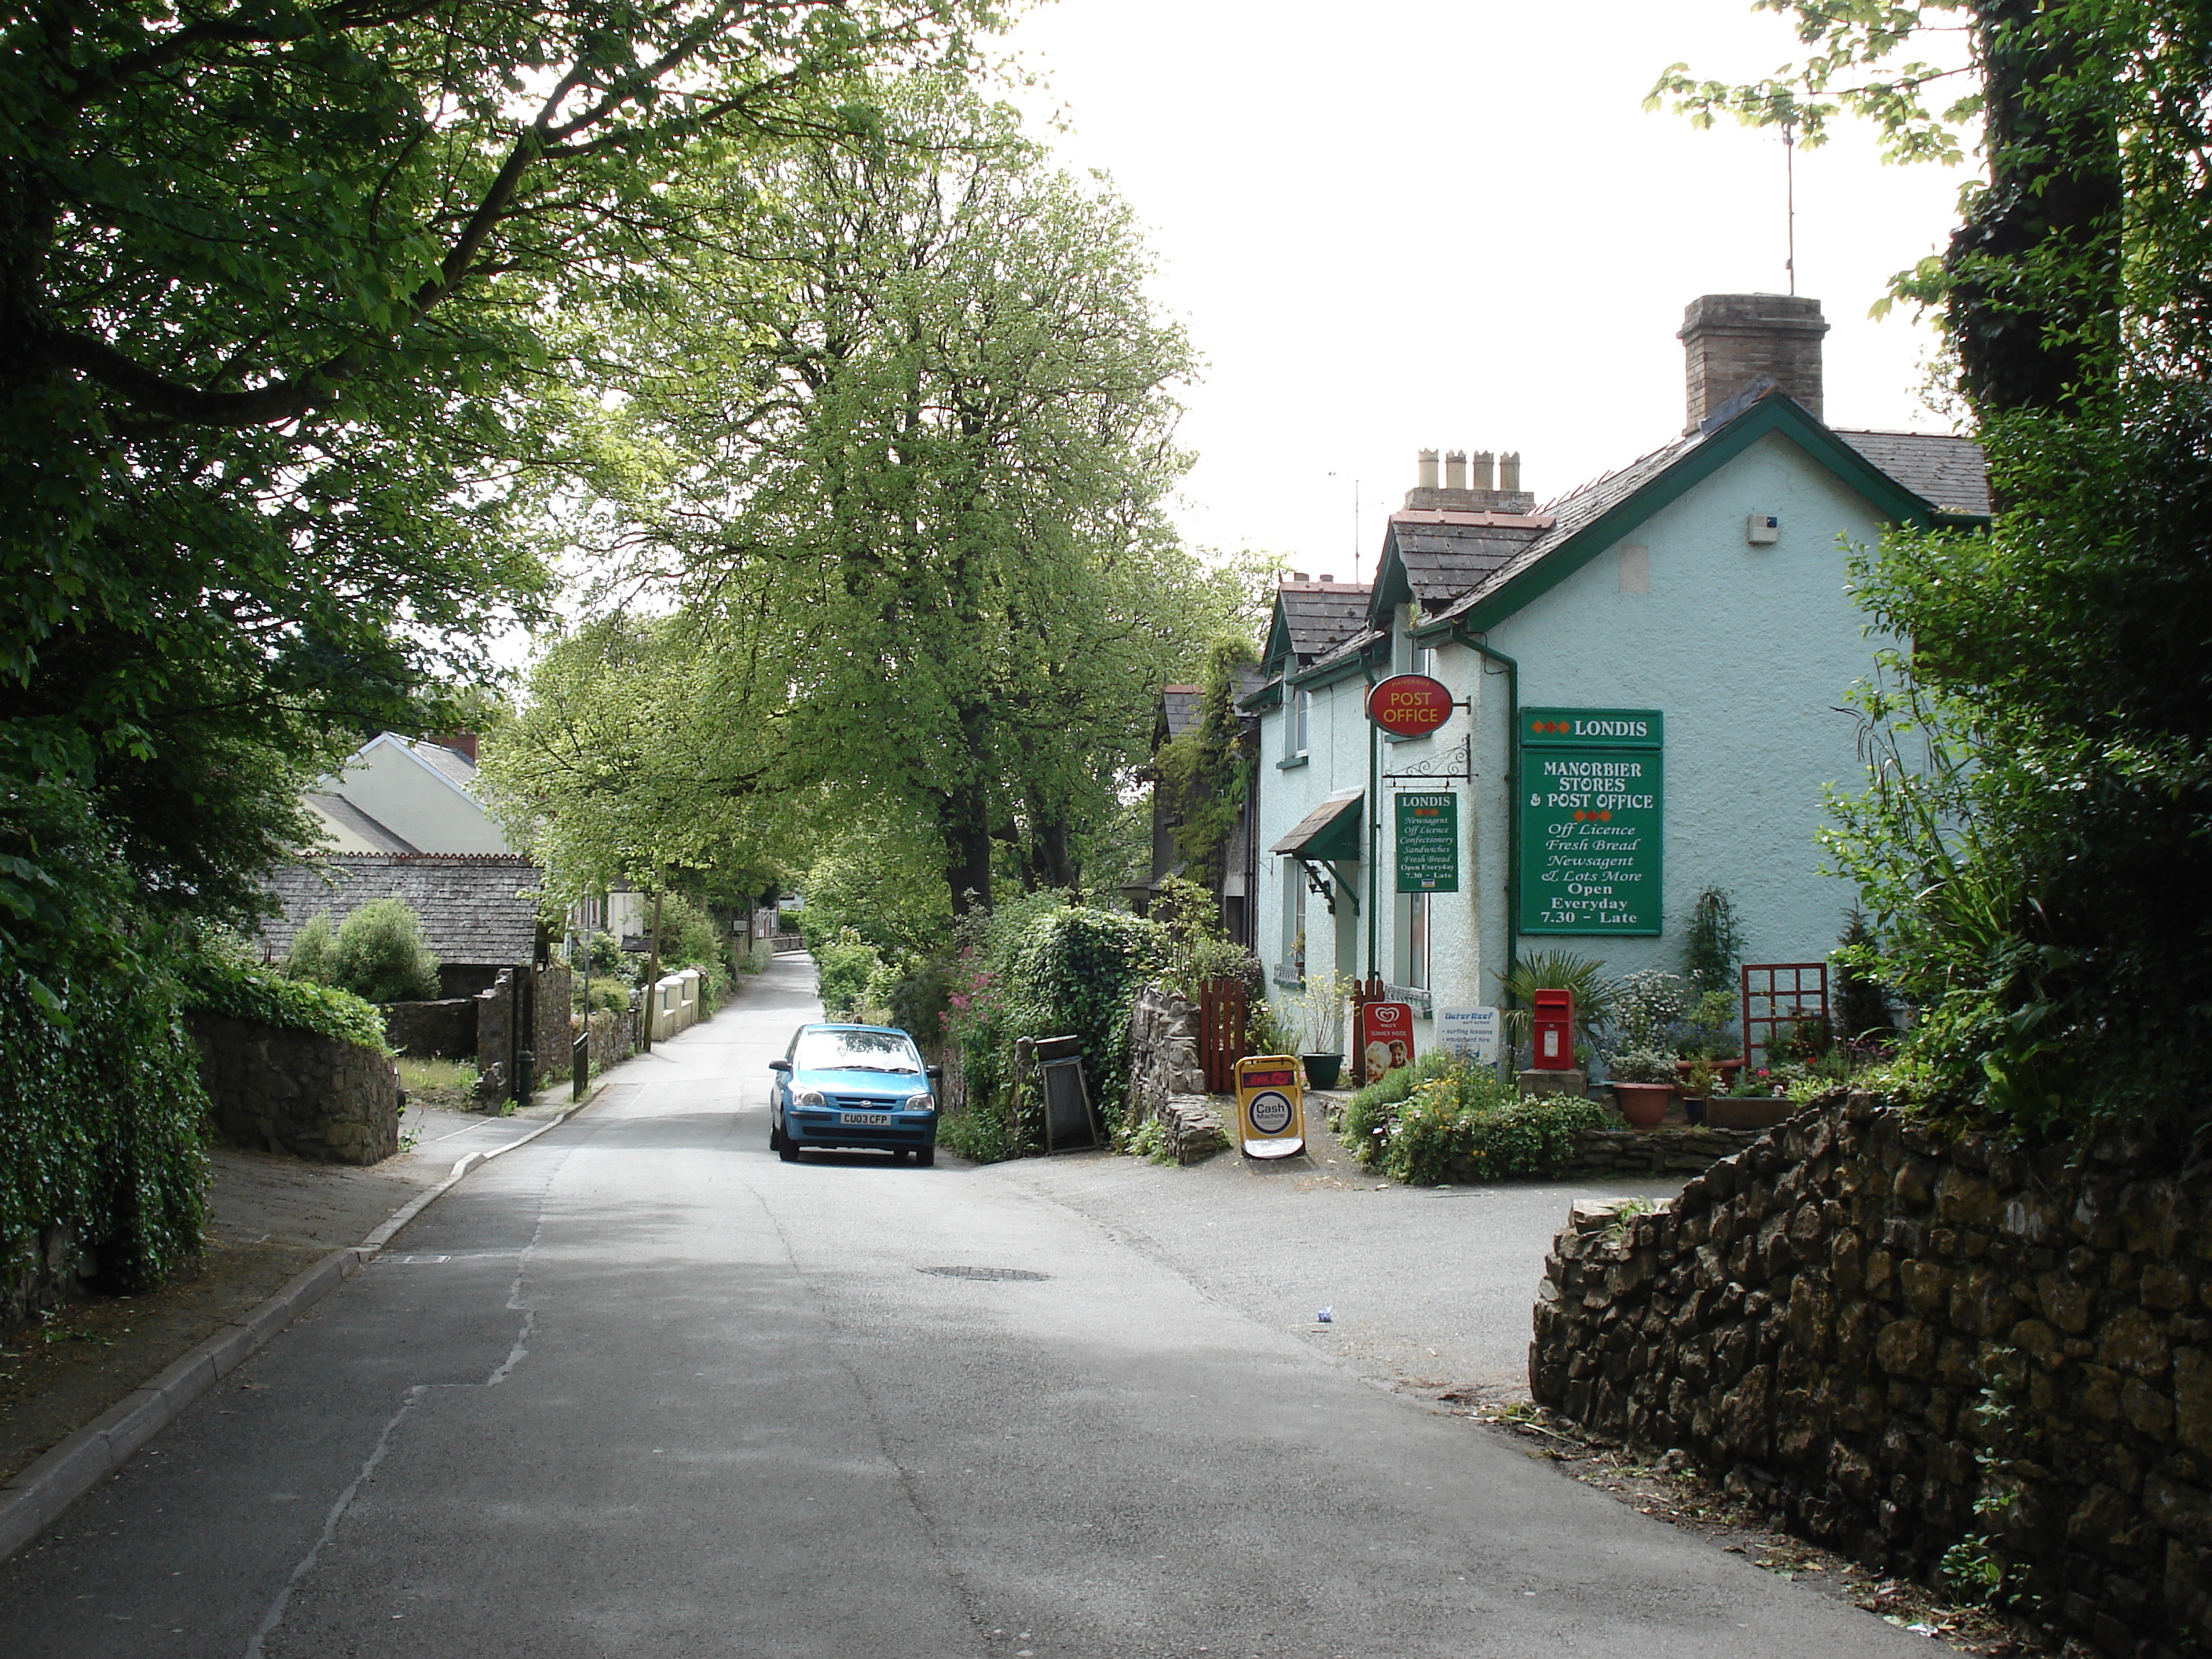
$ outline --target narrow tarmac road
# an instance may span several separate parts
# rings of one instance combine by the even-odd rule
[[[1650,1522],[1486,1437],[1381,1392],[1037,1188],[952,1166],[927,1171],[855,1156],[781,1165],[766,1148],[765,1064],[814,1007],[806,964],[789,963],[721,1016],[627,1067],[601,1103],[474,1177],[0,1571],[0,1645],[9,1657],[309,1656],[832,1656],[838,1659],[1097,1656],[1524,1656],[1562,1651],[1674,1656],[1923,1654],[1915,1638]]]

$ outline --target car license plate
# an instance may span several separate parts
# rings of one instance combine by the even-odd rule
[[[841,1122],[846,1126],[874,1127],[888,1126],[890,1121],[890,1114],[882,1112],[848,1112],[842,1113]]]

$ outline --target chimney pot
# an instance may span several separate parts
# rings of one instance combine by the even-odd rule
[[[1419,452],[1419,487],[1425,489],[1438,488],[1438,454],[1434,449],[1425,449]]]
[[[1494,456],[1491,451],[1475,452],[1473,457],[1474,467],[1474,488],[1479,490],[1489,490],[1495,488],[1493,471]]]
[[[1319,580],[1324,584],[1334,584],[1336,580],[1335,575],[1332,573],[1322,574]]]
[[[1465,453],[1458,450],[1447,452],[1444,463],[1444,488],[1460,489],[1466,488],[1467,459]]]
[[[1521,489],[1521,457],[1517,452],[1509,452],[1498,457],[1499,489],[1505,493],[1518,493]]]
[[[1817,419],[1824,419],[1821,340],[1827,330],[1817,298],[1770,295],[1706,295],[1691,301],[1678,336],[1686,344],[1686,432],[1697,431],[1716,411],[1741,395],[1770,385],[1790,397]]]
[[[1291,580],[1304,583],[1311,580],[1309,573],[1300,572],[1291,572]]]

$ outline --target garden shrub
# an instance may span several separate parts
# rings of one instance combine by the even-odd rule
[[[290,979],[326,985],[334,983],[335,933],[327,910],[313,916],[297,933],[282,963],[283,973]]]
[[[338,927],[329,955],[329,982],[374,1003],[433,1000],[440,995],[439,961],[422,936],[418,916],[403,900],[390,898],[370,901],[351,912]]]
[[[947,1048],[957,1049],[965,1102],[941,1128],[956,1152],[975,1158],[957,1139],[965,1135],[998,1157],[1019,1156],[1030,1149],[1036,1131],[1036,1103],[1016,1097],[1014,1045],[1019,1038],[1074,1035],[1079,1042],[1086,1085],[1109,1132],[1121,1126],[1128,1069],[1128,1022],[1136,988],[1167,954],[1166,930],[1154,921],[1071,903],[1064,894],[1047,892],[1018,897],[964,921],[944,1023]]]
[[[1450,1055],[1431,1054],[1414,1067],[1400,1068],[1354,1095],[1344,1115],[1344,1132],[1363,1164],[1409,1184],[1434,1185],[1455,1178],[1479,1181],[1554,1177],[1572,1162],[1583,1132],[1614,1124],[1613,1114],[1596,1101],[1562,1095],[1524,1097],[1488,1066],[1463,1064]]]

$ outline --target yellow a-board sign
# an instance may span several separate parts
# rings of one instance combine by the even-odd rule
[[[1238,1138],[1243,1152],[1249,1158],[1269,1158],[1293,1156],[1304,1150],[1300,1063],[1294,1055],[1251,1056],[1237,1061],[1236,1083],[1238,1109]]]

